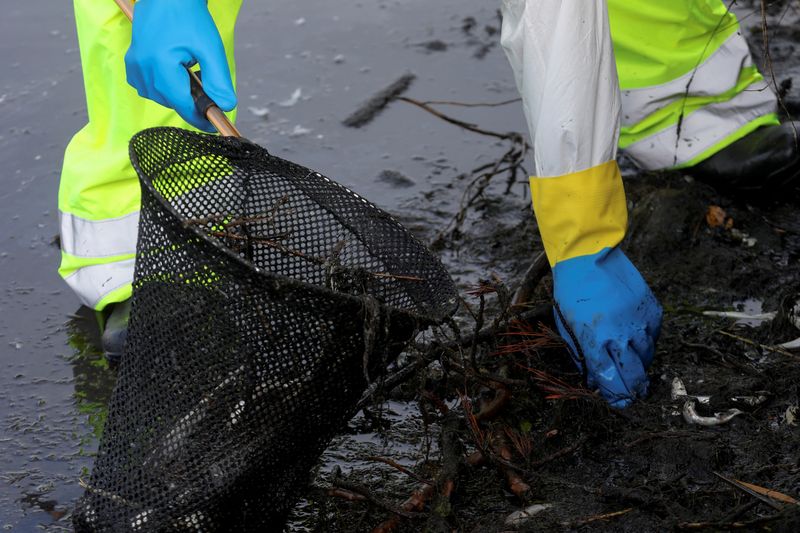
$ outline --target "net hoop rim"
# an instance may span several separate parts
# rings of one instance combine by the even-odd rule
[[[166,132],[179,132],[183,135],[226,143],[236,142],[245,143],[265,153],[276,160],[295,167],[308,168],[268,153],[264,148],[245,138],[223,137],[213,134],[201,133],[174,127],[155,127],[140,131],[133,136],[129,144],[129,155],[132,166],[136,172],[141,186],[178,222],[182,230],[188,230],[201,239],[204,244],[210,245],[230,258],[240,267],[244,267],[252,273],[267,280],[274,286],[293,286],[315,293],[319,296],[340,298],[363,305],[365,298],[332,290],[325,287],[266,270],[257,266],[252,262],[236,253],[217,239],[213,239],[198,227],[184,224],[185,219],[155,187],[152,182],[152,178],[141,169],[139,158],[134,149],[135,141],[150,135]],[[413,317],[418,323],[441,324],[454,314],[458,306],[457,292],[451,277],[439,259],[432,255],[425,245],[417,239],[391,215],[354,191],[317,171],[308,169],[312,173],[355,196],[404,229],[408,237],[418,242],[424,252],[430,255],[445,275],[452,290],[450,310],[438,305],[442,312],[435,315],[398,307],[379,302],[380,307],[391,312]]]

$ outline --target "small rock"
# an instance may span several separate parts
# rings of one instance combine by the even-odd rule
[[[395,187],[407,188],[415,185],[415,182],[410,178],[398,171],[386,169],[382,171],[377,178],[378,180],[389,184]]]
[[[333,62],[336,64],[341,64],[345,62],[345,56],[342,54],[338,54],[333,58]]]
[[[470,16],[463,19],[462,24],[462,31],[468,34],[476,27],[477,23],[476,18]]]
[[[448,50],[448,45],[444,41],[438,40],[433,40],[420,44],[427,52],[442,52]]]
[[[800,406],[796,405],[792,405],[787,408],[785,415],[785,420],[787,425],[793,427],[797,427],[797,419],[800,414]]]

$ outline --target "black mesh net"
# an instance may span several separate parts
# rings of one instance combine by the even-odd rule
[[[196,134],[177,129],[159,128],[138,133],[131,142],[131,159],[142,181],[142,204],[129,337],[95,465],[74,515],[76,531],[280,531],[290,509],[309,482],[309,472],[328,442],[347,423],[367,385],[420,329],[442,321],[453,312],[456,302],[454,284],[439,261],[390,216],[356,194],[316,172],[281,159],[244,140]]]

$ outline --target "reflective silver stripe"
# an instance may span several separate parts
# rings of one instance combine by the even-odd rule
[[[82,218],[69,213],[60,212],[61,249],[65,252],[76,257],[89,258],[99,258],[135,254],[139,217],[139,211],[121,217],[94,221]]]
[[[112,292],[132,282],[134,270],[135,259],[89,266],[81,268],[64,279],[79,297],[82,303],[91,308],[95,308],[101,300]]]
[[[637,164],[646,169],[659,169],[668,168],[687,163],[753,120],[776,111],[776,97],[765,81],[760,81],[753,84],[732,99],[727,101],[708,105],[684,117],[681,128],[680,139],[676,141],[678,128],[677,124],[628,146],[624,150]]]
[[[660,85],[634,89],[622,89],[622,107],[621,122],[623,127],[633,126],[660,109],[685,96],[690,79],[689,96],[709,96],[718,95],[730,90],[737,84],[742,68],[752,65],[751,55],[745,39],[738,33],[734,33],[710,56],[695,69],[674,80]]]

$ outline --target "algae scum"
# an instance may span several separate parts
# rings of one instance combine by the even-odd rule
[[[514,141],[490,138],[460,129],[404,102],[395,102],[364,129],[347,129],[339,123],[371,95],[409,70],[418,77],[406,95],[421,100],[497,102],[517,97],[512,76],[498,43],[496,5],[476,0],[390,1],[372,3],[311,1],[245,5],[239,29],[241,128],[272,152],[322,170],[387,209],[441,254],[476,317],[484,300],[483,336],[476,342],[454,342],[456,334],[446,328],[437,334],[444,347],[434,348],[429,334],[391,370],[424,361],[400,386],[383,389],[332,443],[313,474],[314,484],[291,518],[292,531],[367,531],[385,522],[427,481],[436,487],[421,510],[402,511],[397,531],[611,530],[726,529],[798,531],[796,506],[744,490],[735,479],[800,499],[799,356],[772,347],[800,336],[791,319],[800,294],[800,224],[796,205],[746,205],[676,173],[645,175],[625,170],[632,220],[625,248],[665,306],[665,323],[651,377],[651,397],[623,413],[611,412],[583,389],[562,347],[547,334],[550,281],[546,275],[535,287],[533,306],[513,325],[510,314],[491,327],[541,246],[531,214],[524,170],[483,179],[484,170],[515,148]],[[85,119],[78,57],[69,5],[15,1],[0,20],[0,48],[13,62],[0,75],[0,111],[8,121],[0,136],[0,157],[5,163],[0,218],[7,224],[0,251],[0,340],[5,368],[0,385],[0,526],[9,531],[71,530],[70,512],[93,461],[115,375],[92,345],[91,313],[71,318],[77,303],[55,274],[59,251],[51,242],[57,232],[56,183],[64,144]],[[800,107],[800,59],[796,8],[789,2],[770,4],[770,48],[777,83],[786,89],[786,108],[793,113]],[[439,108],[443,112],[491,131],[525,131],[518,103],[495,108]],[[740,410],[728,423],[709,427],[687,423],[684,412],[688,396],[672,396],[675,377],[681,379],[699,417]],[[736,5],[757,49],[761,46],[758,5]],[[703,316],[705,310],[779,313],[775,319],[743,323],[735,318]],[[329,494],[333,486],[368,491],[372,501],[351,501]],[[476,326],[472,313],[461,309],[457,333],[469,340]],[[454,232],[453,218],[481,186]],[[719,211],[724,212],[722,225],[711,224]],[[471,422],[494,405],[501,408]],[[493,450],[509,450],[508,460]]]

